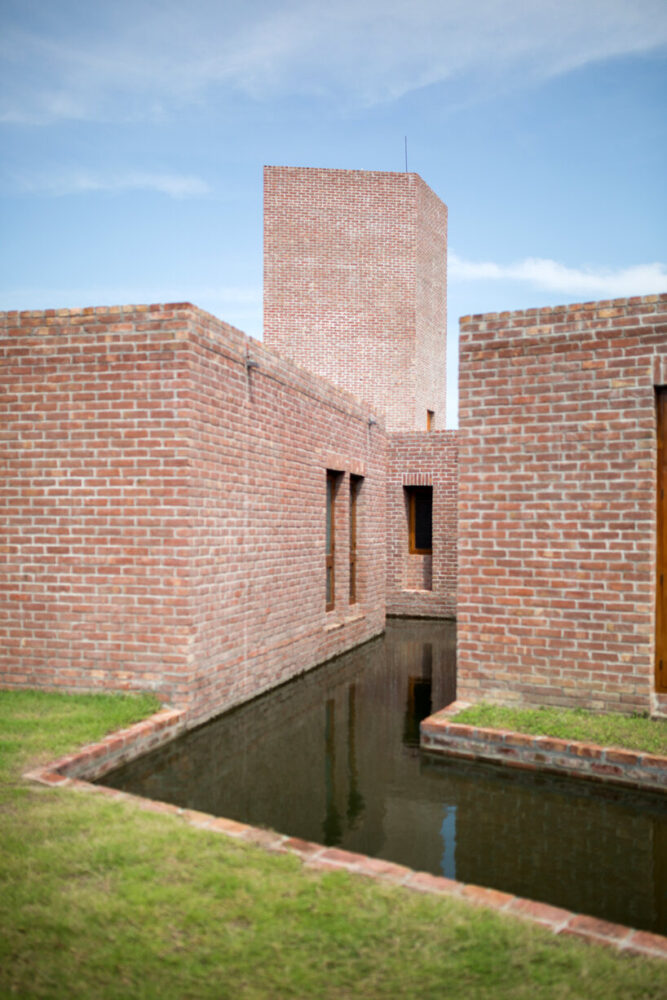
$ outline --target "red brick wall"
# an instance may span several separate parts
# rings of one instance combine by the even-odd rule
[[[197,700],[219,706],[239,703],[381,632],[384,627],[384,476],[387,440],[380,426],[368,426],[368,412],[346,394],[270,353],[264,346],[224,327],[209,315],[197,312],[193,319],[191,372],[193,401],[192,514],[194,578],[192,591]],[[325,512],[327,468],[343,473],[336,502],[336,608],[325,613]],[[358,514],[358,603],[349,605],[349,473],[363,475]],[[246,350],[259,367],[245,370]]]
[[[179,307],[67,310],[5,314],[0,319],[3,472],[0,530],[3,571],[0,583],[0,681],[13,685],[159,689],[178,701],[187,691],[189,621],[186,596],[189,574],[187,467],[188,455],[187,416],[179,402],[185,373],[179,356],[188,325],[187,313]]]
[[[452,431],[390,433],[387,479],[387,614],[402,615],[456,617],[457,553],[457,432]],[[431,555],[410,554],[409,549],[407,496],[405,486],[433,486],[433,550]]]
[[[458,697],[582,706],[615,711],[649,710],[653,688],[656,450],[654,384],[667,382],[667,295],[462,318],[460,346],[460,495],[459,516]]]
[[[0,682],[6,686],[154,689],[166,700],[191,709],[191,718],[204,718],[382,631],[384,616],[385,550],[384,472],[386,443],[384,432],[352,398],[271,355],[265,347],[189,305],[8,313],[1,316],[4,477],[1,552],[6,566],[0,590]],[[325,474],[328,466],[345,472],[338,508],[337,609],[324,612]],[[364,475],[359,514],[359,603],[347,605],[347,488],[350,471]],[[260,367],[246,369],[248,352]]]
[[[435,411],[435,427],[444,427],[446,324],[446,208],[416,174],[279,167],[264,168],[264,342],[275,351],[351,392],[385,418],[388,429],[412,430],[426,428],[426,409]]]

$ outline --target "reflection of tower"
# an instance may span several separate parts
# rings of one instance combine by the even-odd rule
[[[325,815],[323,826],[324,842],[328,845],[340,844],[343,836],[343,823],[337,802],[335,699],[331,698],[326,701],[325,735]],[[347,806],[347,822],[349,830],[355,829],[358,819],[362,816],[365,805],[364,799],[359,789],[359,780],[356,753],[356,684],[350,684],[348,689],[347,750],[347,779],[348,783]]]
[[[335,845],[341,843],[342,833],[342,826],[336,803],[336,777],[335,718],[335,700],[331,698],[326,701],[325,738],[325,795],[326,809],[323,827],[323,837],[325,845]]]
[[[420,722],[432,712],[432,697],[433,649],[432,643],[424,643],[422,649],[422,667],[420,676],[408,676],[407,698],[404,722],[403,743],[407,746],[419,746],[420,728]]]

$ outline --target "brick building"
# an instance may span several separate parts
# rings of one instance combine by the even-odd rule
[[[265,343],[260,343],[187,303],[1,314],[3,453],[0,684],[71,689],[152,689],[198,723],[382,632],[386,614],[452,618],[459,617],[459,694],[505,701],[554,702],[628,711],[664,708],[665,671],[654,680],[666,615],[658,567],[667,550],[667,512],[656,532],[656,389],[667,382],[665,296],[464,319],[461,328],[461,431],[444,431],[446,270],[446,208],[417,175],[270,167],[265,172]]]
[[[455,614],[455,443],[453,433],[434,428],[444,415],[446,209],[416,176],[331,171],[287,171],[292,185],[267,197],[267,338],[263,345],[188,304],[6,313],[1,320],[5,466],[2,552],[5,569],[0,595],[2,684],[78,689],[153,689],[166,701],[187,708],[193,723],[230,707],[382,632],[388,592],[395,613]],[[365,256],[360,280],[367,300],[360,319],[352,295],[340,304],[347,340],[339,341],[322,322],[321,344],[331,337],[339,356],[338,374],[290,357],[276,330],[307,321],[294,302],[276,294],[287,272],[301,268],[290,203],[327,205],[333,184],[341,210],[358,188],[354,225],[337,232],[337,269],[352,279],[355,254]],[[337,212],[335,203],[308,224],[310,265],[322,282],[302,296],[313,305],[328,283],[328,233]],[[358,374],[382,394],[350,394]],[[388,518],[402,537],[387,557]],[[401,321],[385,330],[385,319],[400,300]],[[268,169],[267,190],[287,172]],[[417,459],[419,439],[428,437],[428,447]],[[295,342],[307,344],[312,325]],[[437,342],[439,359],[427,362]]]

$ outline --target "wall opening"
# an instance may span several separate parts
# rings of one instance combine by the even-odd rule
[[[405,491],[407,510],[408,543],[407,564],[407,590],[432,590],[432,528],[433,486],[406,486]]]
[[[336,495],[341,474],[327,469],[326,478],[326,611],[334,610],[335,604],[335,559],[336,537]]]
[[[349,604],[355,604],[358,600],[357,546],[358,511],[359,507],[359,496],[363,477],[351,474],[350,479],[349,535]]]
[[[433,490],[432,486],[417,486],[415,487],[407,487],[409,511],[409,550],[411,554],[432,554],[432,508]]]

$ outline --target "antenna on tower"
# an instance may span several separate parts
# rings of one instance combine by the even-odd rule
[[[405,136],[404,139],[405,164],[405,171],[407,174],[408,170],[408,163],[407,140],[407,136]]]

